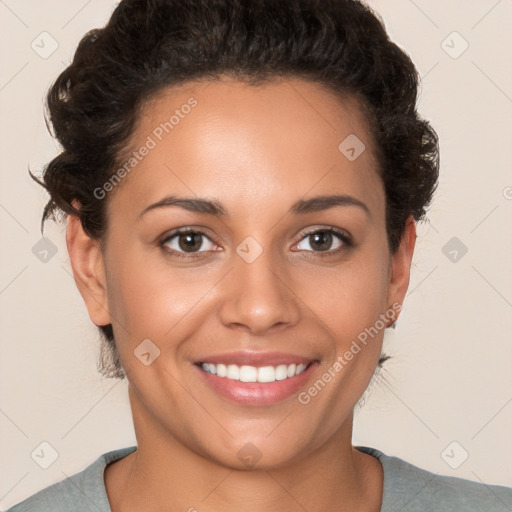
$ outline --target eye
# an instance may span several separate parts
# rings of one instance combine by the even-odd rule
[[[160,244],[163,247],[170,252],[175,252],[177,256],[186,257],[194,257],[194,253],[210,251],[215,250],[216,246],[203,232],[187,229],[175,231],[175,232],[165,238]],[[187,256],[186,253],[191,253],[191,256]]]
[[[317,252],[327,252],[330,254],[340,251],[345,247],[350,247],[352,244],[350,237],[342,231],[332,228],[317,229],[306,232],[303,237],[301,242],[295,246],[300,250],[303,250]]]

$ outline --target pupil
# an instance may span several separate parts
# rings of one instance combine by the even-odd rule
[[[331,245],[332,241],[332,233],[325,231],[320,231],[311,235],[310,236],[310,244],[313,248],[316,243],[319,251],[324,251],[329,249]],[[311,241],[312,238],[313,244]]]
[[[201,235],[197,233],[188,233],[182,234],[179,238],[179,245],[181,249],[185,251],[192,252],[196,249],[200,248],[202,244]]]

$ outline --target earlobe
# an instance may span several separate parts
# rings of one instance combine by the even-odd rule
[[[402,304],[404,300],[409,284],[410,278],[410,269],[416,241],[416,223],[411,215],[407,220],[402,239],[400,244],[396,251],[391,255],[390,272],[390,279],[388,289],[388,308],[392,308],[394,304]]]
[[[98,326],[110,324],[111,320],[108,305],[105,265],[99,242],[91,238],[84,230],[80,220],[77,216],[69,215],[66,233],[66,242],[74,277],[77,286],[85,302],[91,320]]]

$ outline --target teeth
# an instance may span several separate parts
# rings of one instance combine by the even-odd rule
[[[201,366],[205,372],[222,377],[243,382],[254,382],[267,383],[286,379],[301,374],[306,368],[307,364],[295,364],[285,365],[257,367],[245,365],[241,366],[232,364],[226,365],[222,364],[202,363]]]
[[[306,369],[307,365],[305,364],[300,364],[297,366],[296,373],[296,374],[300,374],[301,373]]]
[[[275,371],[274,367],[270,366],[265,366],[267,367],[262,367],[258,368],[258,382],[264,383],[269,382],[274,382],[275,380]]]
[[[288,369],[286,365],[279,365],[278,367],[277,365],[275,372],[275,376],[276,380],[283,380],[287,378],[287,375]]]
[[[231,364],[227,366],[227,378],[235,380],[240,380],[240,368],[236,365]]]
[[[241,366],[240,369],[240,381],[245,382],[257,382],[258,378],[258,369],[254,367],[250,366]]]

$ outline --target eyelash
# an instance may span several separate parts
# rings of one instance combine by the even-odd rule
[[[340,248],[334,250],[322,251],[305,251],[308,252],[312,252],[321,257],[327,257],[332,256],[350,248],[354,245],[350,236],[345,233],[345,232],[333,227],[329,227],[327,228],[314,228],[303,233],[298,243],[302,242],[306,238],[311,235],[319,232],[323,232],[332,234],[342,241],[344,245]],[[169,256],[187,259],[194,259],[200,257],[203,251],[201,251],[194,253],[183,253],[164,247],[168,242],[179,235],[190,233],[201,235],[211,240],[205,232],[191,228],[187,228],[174,231],[159,242],[159,245],[165,252]]]

